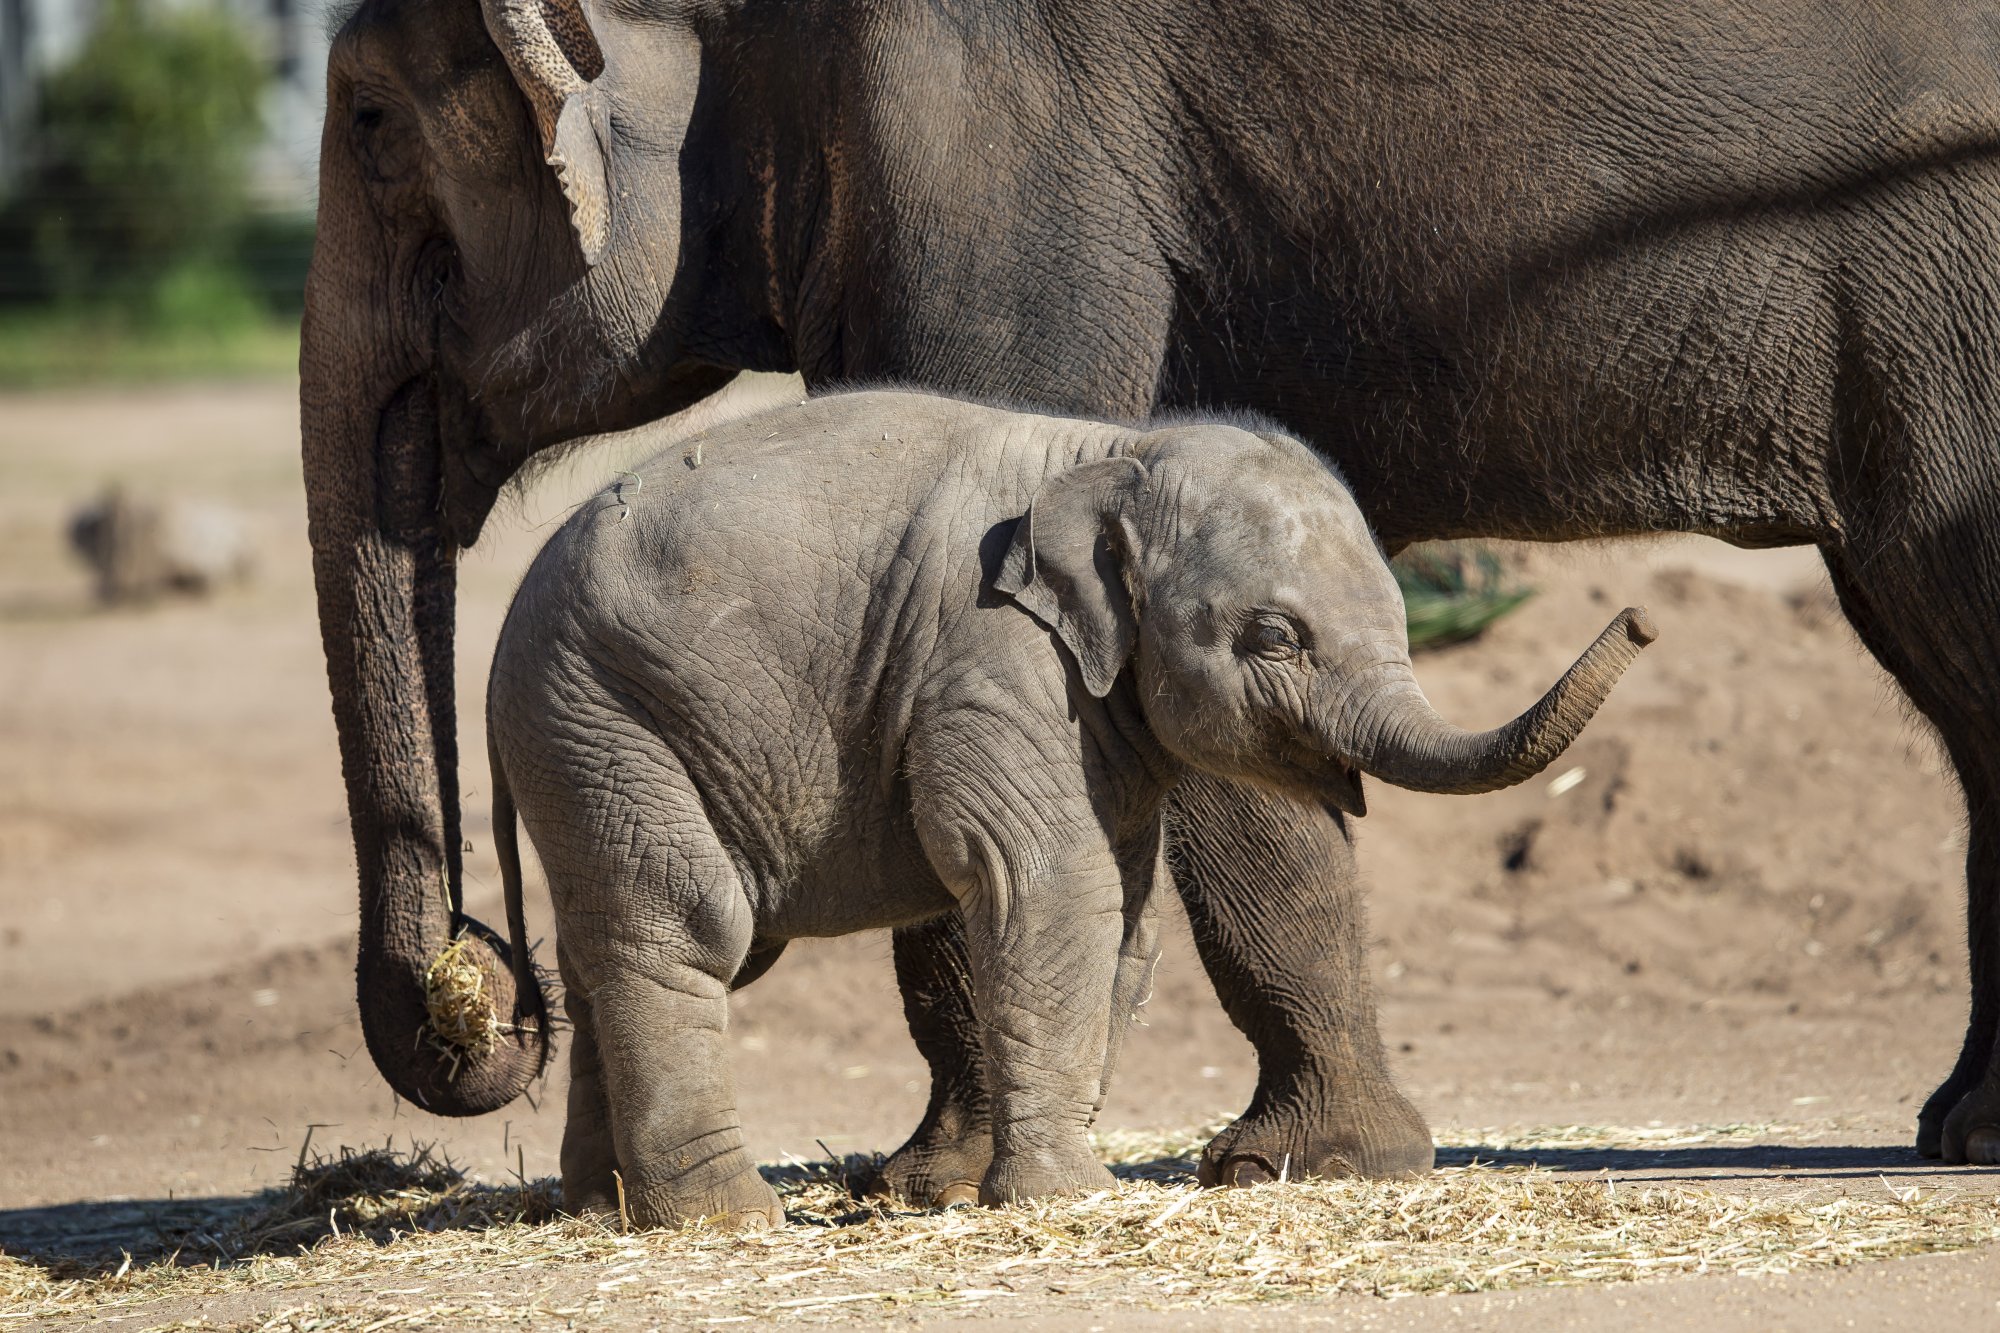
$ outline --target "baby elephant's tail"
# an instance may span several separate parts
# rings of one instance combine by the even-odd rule
[[[511,963],[518,995],[535,993],[536,981],[527,941],[516,809],[492,730],[489,726],[488,741],[490,777],[492,788],[492,820],[495,851],[501,867]]]

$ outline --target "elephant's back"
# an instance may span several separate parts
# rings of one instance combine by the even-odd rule
[[[501,644],[545,673],[553,656],[586,658],[657,686],[665,694],[713,704],[756,677],[761,693],[820,689],[805,676],[835,672],[864,626],[875,577],[896,550],[912,510],[909,498],[936,471],[926,447],[897,450],[882,441],[882,404],[846,402],[834,413],[813,402],[740,419],[683,441],[617,477],[579,506],[535,558],[516,597]]]
[[[756,672],[799,684],[822,698],[848,690],[854,663],[897,626],[949,617],[955,600],[971,606],[980,576],[981,544],[997,521],[1018,516],[1045,476],[1105,452],[1129,430],[901,391],[865,391],[829,396],[743,418],[685,440],[617,479],[582,505],[538,556],[517,599],[517,614],[526,624],[632,658],[648,679],[673,679],[683,670],[705,690],[754,661]]]
[[[659,575],[668,586],[755,597],[781,616],[785,602],[813,599],[823,611],[836,606],[856,579],[868,583],[926,528],[955,528],[962,515],[985,510],[995,498],[1016,506],[1050,468],[1071,461],[1059,450],[1050,454],[1051,418],[928,394],[895,390],[868,390],[837,394],[772,409],[702,433],[656,455],[578,509],[564,531],[570,548],[563,556],[586,582],[597,579],[581,569]]]

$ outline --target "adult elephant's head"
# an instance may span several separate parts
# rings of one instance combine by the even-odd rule
[[[539,1072],[547,1051],[543,1002],[525,956],[507,963],[493,936],[458,913],[460,843],[453,692],[454,551],[475,538],[502,484],[537,448],[678,410],[722,386],[733,372],[689,359],[684,312],[696,304],[683,268],[684,147],[702,80],[702,45],[691,23],[629,5],[565,0],[365,0],[342,27],[330,54],[317,244],[307,289],[301,362],[304,460],[317,595],[361,882],[359,1004],[371,1055],[396,1091],[436,1113],[475,1114],[505,1105]],[[480,987],[425,985],[439,956],[457,940],[455,976]],[[458,1007],[456,1026],[436,1012],[441,992]]]

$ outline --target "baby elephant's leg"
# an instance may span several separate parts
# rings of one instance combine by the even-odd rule
[[[930,1069],[930,1098],[922,1121],[906,1142],[882,1164],[875,1191],[931,1207],[975,1202],[994,1149],[981,1031],[970,990],[971,971],[963,922],[956,911],[930,922],[897,929],[891,937],[896,978],[910,1035]]]
[[[578,994],[599,1057],[595,1072],[600,1078],[627,1211],[635,1225],[672,1225],[703,1219],[728,1229],[782,1225],[782,1208],[744,1150],[725,1035],[729,984],[745,963],[751,940],[750,910],[732,862],[714,835],[692,787],[670,755],[645,746],[619,744],[612,760],[529,817],[556,902],[568,983]],[[580,1198],[600,1196],[587,1090],[575,1145]],[[571,1142],[565,1141],[565,1193],[570,1191]]]
[[[618,1165],[592,1011],[573,966],[558,943],[558,965],[565,982],[564,1003],[572,1028],[569,1046],[570,1078],[567,1112],[560,1154],[563,1208],[574,1215],[593,1213],[617,1216],[616,1173]]]
[[[969,825],[947,831],[932,823],[924,835],[942,877],[958,896],[967,931],[973,985],[992,1091],[994,1155],[980,1188],[980,1200],[991,1205],[1110,1185],[1112,1178],[1091,1149],[1087,1133],[1100,1101],[1114,982],[1124,928],[1123,892],[1115,859],[1103,838],[1064,839],[1069,850],[1052,859],[1042,847],[1000,847]]]
[[[701,967],[663,960],[653,966],[629,968],[597,989],[593,997],[628,1211],[636,1225],[674,1225],[703,1219],[723,1229],[752,1229],[783,1224],[783,1208],[744,1150],[725,1038],[727,983]]]

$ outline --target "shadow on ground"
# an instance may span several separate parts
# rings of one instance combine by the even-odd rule
[[[186,1266],[228,1265],[260,1255],[298,1253],[329,1237],[360,1235],[385,1245],[403,1234],[542,1223],[559,1216],[557,1181],[520,1179],[511,1185],[476,1184],[428,1147],[418,1144],[406,1153],[389,1146],[300,1161],[287,1185],[253,1195],[85,1202],[0,1212],[0,1255],[42,1266],[59,1280],[113,1276],[124,1268],[163,1261]]]
[[[1754,1145],[1706,1145],[1668,1148],[1584,1147],[1501,1148],[1476,1145],[1438,1149],[1436,1161],[1439,1167],[1532,1167],[1553,1172],[1639,1174],[1666,1179],[1684,1178],[1711,1182],[1806,1175],[1831,1182],[1853,1177],[1934,1175],[1943,1169],[1936,1160],[1923,1158],[1912,1147],[1758,1144]]]
[[[287,1186],[252,1195],[82,1202],[0,1212],[0,1255],[37,1265],[59,1280],[104,1278],[126,1267],[164,1261],[186,1266],[230,1265],[256,1257],[297,1253],[332,1237],[360,1236],[384,1245],[412,1232],[473,1231],[562,1219],[558,1180],[520,1178],[511,1184],[476,1184],[450,1163],[420,1144],[407,1152],[387,1147],[300,1162]],[[925,1211],[873,1196],[882,1160],[878,1155],[852,1154],[825,1160],[759,1167],[786,1204],[788,1218],[794,1225],[836,1227]],[[1113,1166],[1119,1178],[1178,1185],[1194,1178],[1192,1155],[1162,1155]]]
[[[164,1261],[185,1266],[230,1265],[261,1255],[293,1254],[333,1237],[359,1235],[384,1245],[404,1234],[542,1224],[562,1218],[558,1181],[546,1178],[495,1185],[470,1182],[450,1163],[420,1145],[405,1153],[388,1147],[301,1162],[287,1186],[254,1195],[83,1202],[0,1212],[0,1255],[36,1265],[58,1280],[104,1278],[141,1264]],[[1939,1166],[1905,1147],[1756,1144],[1649,1149],[1609,1147],[1515,1149],[1474,1145],[1439,1149],[1440,1168],[1533,1168],[1553,1172],[1632,1176],[1699,1184],[1806,1177],[1825,1183],[1935,1175]],[[788,1219],[797,1225],[837,1227],[921,1211],[869,1196],[882,1160],[874,1155],[851,1156],[759,1168],[786,1202]],[[1181,1186],[1195,1178],[1195,1154],[1143,1157],[1111,1167],[1120,1180]]]

